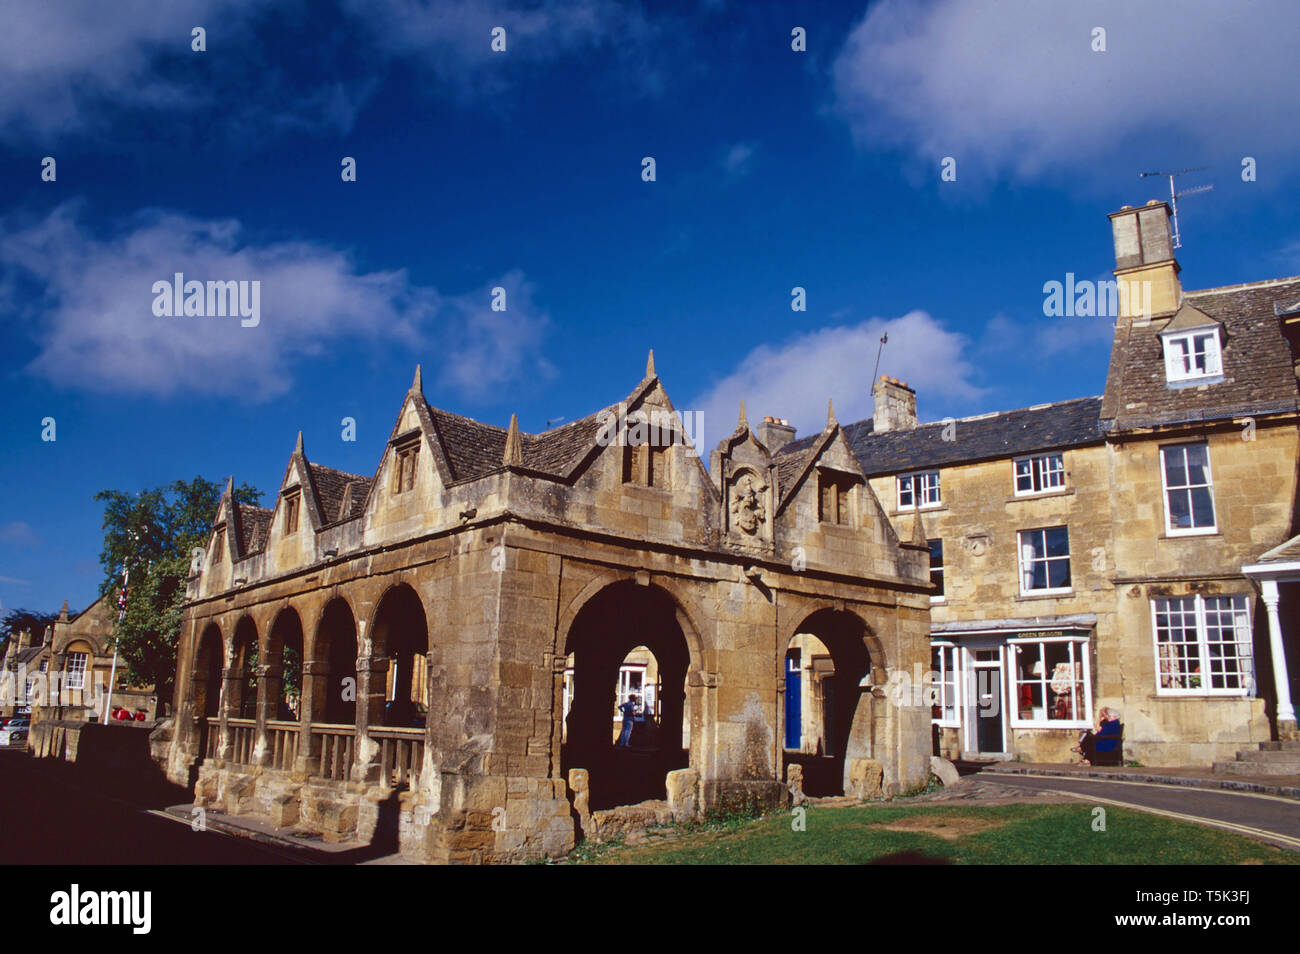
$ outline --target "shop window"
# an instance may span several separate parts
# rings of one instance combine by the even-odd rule
[[[1030,638],[1011,640],[1014,703],[1012,724],[1021,726],[1058,727],[1086,726],[1091,724],[1090,664],[1087,638]]]
[[[959,682],[958,671],[959,646],[945,643],[934,643],[932,647],[932,721],[938,725],[956,727],[959,723],[959,705],[957,693]]]
[[[1159,694],[1174,695],[1248,695],[1254,690],[1251,627],[1247,596],[1207,597],[1197,596],[1153,600],[1153,628],[1157,661],[1157,689]]]

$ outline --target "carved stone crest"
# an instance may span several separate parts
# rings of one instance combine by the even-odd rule
[[[767,519],[765,498],[768,485],[751,473],[745,473],[735,480],[732,486],[730,501],[732,524],[746,534],[754,535]]]

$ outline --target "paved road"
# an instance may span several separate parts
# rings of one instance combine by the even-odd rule
[[[278,865],[311,863],[306,855],[213,831],[195,832],[187,825],[158,815],[76,775],[70,765],[33,759],[20,750],[0,748],[0,864],[76,865],[95,864],[202,864]]]
[[[1270,796],[1133,782],[994,773],[982,773],[980,777],[1011,787],[1061,792],[1101,805],[1116,805],[1152,812],[1255,836],[1283,847],[1300,851],[1300,801]]]

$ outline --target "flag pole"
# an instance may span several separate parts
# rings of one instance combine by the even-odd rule
[[[104,706],[103,724],[109,724],[109,714],[118,658],[117,635],[115,633],[113,658]],[[120,608],[118,626],[119,633],[125,615],[127,588],[129,577],[129,570],[124,563],[124,569],[122,590],[119,601]]]

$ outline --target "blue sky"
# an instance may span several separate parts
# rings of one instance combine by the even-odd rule
[[[880,333],[891,333],[880,369],[914,384],[924,420],[1101,393],[1111,333],[1106,319],[1044,317],[1044,282],[1107,278],[1113,263],[1107,212],[1168,194],[1164,180],[1139,180],[1140,171],[1208,165],[1185,182],[1216,187],[1183,203],[1183,283],[1192,289],[1300,273],[1300,75],[1294,68],[1300,9],[1284,1],[1045,3],[1035,0],[840,3],[396,0],[301,2],[31,0],[0,10],[0,489],[0,608],[85,606],[101,581],[99,489],[139,489],[198,474],[276,489],[300,428],[311,460],[371,474],[418,361],[433,404],[503,426],[516,411],[525,431],[585,415],[626,395],[641,377],[648,348],[678,408],[703,412],[707,448],[729,429],[742,396],[752,417],[785,416],[804,433],[819,428],[830,396],[843,422],[869,414],[871,370]],[[154,316],[152,284],[179,271],[199,280],[260,280],[262,322]],[[356,158],[357,181],[341,181],[342,157]],[[791,311],[792,287],[806,288],[807,311]],[[342,441],[342,417],[356,418],[357,442]],[[495,286],[507,289],[506,312],[488,307]],[[506,52],[490,49],[493,27],[506,28]],[[956,181],[940,181],[943,158],[956,159]],[[807,51],[791,50],[793,28],[806,30]],[[656,182],[641,180],[645,156],[656,159]],[[45,156],[56,159],[56,181],[41,181]],[[44,418],[56,419],[57,440],[41,441]],[[194,26],[206,30],[206,51],[191,50]],[[1242,181],[1242,158],[1255,159],[1256,181]]]

